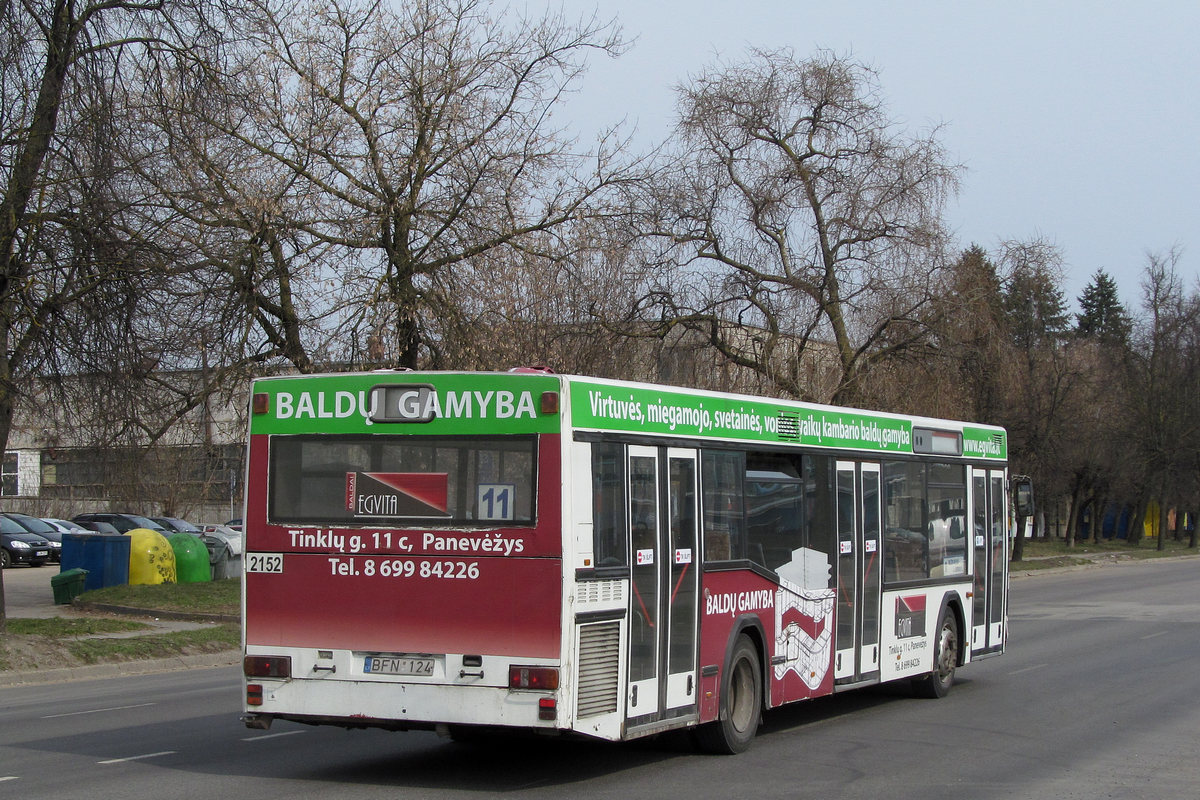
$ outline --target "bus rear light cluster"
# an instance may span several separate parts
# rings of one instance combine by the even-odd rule
[[[509,689],[521,689],[544,690],[548,691],[557,690],[559,685],[559,676],[557,668],[541,667],[513,667],[509,668]]]
[[[263,656],[245,656],[243,663],[243,672],[246,677],[273,678],[290,678],[291,657]]]
[[[556,718],[556,700],[553,698],[539,698],[539,710],[538,719],[542,721],[554,721]]]
[[[259,684],[248,684],[246,687],[246,706],[261,706],[263,703],[263,687]]]

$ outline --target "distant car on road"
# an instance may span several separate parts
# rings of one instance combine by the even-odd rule
[[[78,523],[89,522],[104,522],[112,526],[120,533],[125,533],[137,528],[144,528],[164,534],[171,533],[160,524],[147,517],[125,513],[88,513],[77,515],[71,520]]]
[[[51,551],[49,540],[28,532],[22,525],[4,515],[0,515],[0,568],[7,568],[16,564],[24,563],[37,568],[49,562]]]
[[[13,512],[4,512],[3,516],[18,523],[29,533],[47,540],[50,548],[50,561],[61,562],[62,542],[62,535],[57,528],[41,519],[29,515]]]

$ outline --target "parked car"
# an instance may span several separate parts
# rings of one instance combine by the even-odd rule
[[[44,565],[50,558],[50,545],[48,539],[30,533],[17,522],[0,514],[0,568],[7,568],[16,564],[24,563],[36,567]]]
[[[29,533],[47,539],[50,549],[50,560],[54,562],[61,562],[62,544],[62,534],[53,526],[41,519],[31,516],[14,512],[4,512],[3,516],[18,523]]]
[[[242,533],[225,525],[217,524],[203,524],[204,533],[201,537],[209,552],[209,558],[214,580],[233,577],[240,574],[242,551]]]
[[[223,524],[226,526],[236,531],[242,532],[243,528],[243,521],[240,517],[236,519],[232,519]]]
[[[203,534],[203,530],[192,523],[182,519],[173,517],[152,517],[151,519],[170,532],[181,532],[190,533],[199,536]]]
[[[71,523],[78,525],[92,533],[98,533],[112,535],[121,535],[121,532],[111,524],[107,522],[88,520],[72,520]]]
[[[45,522],[57,529],[61,533],[88,533],[95,532],[81,525],[83,524],[57,518],[40,518]]]
[[[105,513],[87,513],[78,515],[72,518],[72,521],[80,523],[87,522],[102,522],[107,523],[115,528],[117,532],[124,533],[137,528],[143,528],[158,532],[165,535],[170,533],[160,524],[147,517],[126,513]]]
[[[222,524],[202,524],[203,533],[202,537],[209,546],[210,553],[223,547],[227,548],[231,557],[240,557],[242,553],[242,545],[243,537],[241,532]]]

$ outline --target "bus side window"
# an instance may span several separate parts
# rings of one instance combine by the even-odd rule
[[[747,458],[745,486],[746,532],[749,547],[748,556],[751,561],[772,571],[793,561],[795,552],[806,545],[803,533],[803,484],[799,465],[800,459],[771,453],[748,453]]]
[[[836,461],[834,457],[817,455],[804,457],[805,493],[805,535],[806,547],[830,556],[831,564],[837,549],[837,534],[835,494],[836,470]]]
[[[593,547],[594,562],[597,568],[614,567],[628,566],[626,539],[625,460],[624,446],[616,443],[592,443]]]
[[[889,461],[882,464],[882,478],[884,485],[884,582],[897,582],[924,579],[929,577],[928,559],[930,538],[926,516],[926,465],[916,461]]]
[[[703,541],[705,562],[713,562],[743,559],[747,557],[744,518],[744,498],[743,479],[745,472],[745,454],[740,452],[716,451],[703,451],[701,469],[703,513]]]

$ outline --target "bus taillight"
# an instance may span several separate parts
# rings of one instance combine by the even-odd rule
[[[290,657],[260,656],[245,656],[243,663],[243,673],[247,677],[290,678]]]
[[[556,718],[556,701],[554,697],[539,698],[539,720],[546,721],[554,721]]]
[[[246,687],[246,706],[261,706],[263,703],[263,687],[259,684],[248,684]]]
[[[556,690],[559,684],[559,677],[557,668],[539,667],[518,667],[514,666],[509,669],[509,689]]]

